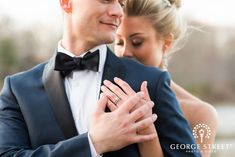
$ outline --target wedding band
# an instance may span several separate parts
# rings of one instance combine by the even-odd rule
[[[116,103],[116,106],[121,99],[119,97],[115,97],[114,102],[115,105]]]

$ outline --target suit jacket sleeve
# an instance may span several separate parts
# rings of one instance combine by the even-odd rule
[[[154,110],[158,115],[158,119],[155,123],[156,128],[160,138],[160,142],[165,156],[170,157],[182,157],[186,156],[188,157],[201,156],[197,149],[192,150],[186,149],[177,149],[174,147],[178,144],[189,144],[193,146],[195,146],[196,145],[190,128],[188,124],[183,115],[176,98],[170,87],[170,78],[167,72],[163,72],[161,75],[156,88],[156,93],[157,97],[155,99],[155,103]]]
[[[48,144],[42,145],[34,149],[31,147],[30,140],[25,122],[18,103],[12,92],[11,86],[9,78],[6,78],[5,81],[4,86],[1,92],[0,97],[0,156],[4,157],[8,157],[12,156],[17,157],[64,157],[68,156],[71,157],[91,157],[90,149],[87,134],[82,134],[66,140],[61,141],[55,144]]]

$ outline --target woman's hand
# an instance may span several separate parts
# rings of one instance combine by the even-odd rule
[[[112,111],[116,110],[119,107],[131,96],[132,96],[137,93],[124,81],[116,77],[115,76],[114,81],[117,85],[116,85],[111,82],[107,80],[104,81],[104,85],[102,87],[101,85],[101,90],[108,98],[109,99],[108,104],[109,109]],[[157,115],[156,114],[152,114],[152,108],[150,107],[146,107],[146,104],[153,103],[150,98],[147,88],[147,83],[148,82],[144,81],[141,86],[141,90],[144,94],[144,97],[136,106],[131,112],[137,111],[138,108],[138,112],[143,112],[147,110],[148,108],[149,112],[145,113],[142,118],[146,118],[152,116],[153,116],[154,119],[157,119]],[[154,124],[147,128],[148,129],[140,130],[138,132],[139,134],[143,134],[156,132],[154,125]]]

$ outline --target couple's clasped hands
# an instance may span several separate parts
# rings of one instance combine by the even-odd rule
[[[135,143],[139,143],[151,140],[157,137],[156,132],[153,122],[157,119],[157,114],[152,114],[152,110],[154,103],[150,99],[147,88],[147,82],[145,81],[142,83],[140,92],[136,93],[126,82],[118,78],[114,78],[114,82],[118,85],[116,85],[107,80],[104,81],[104,85],[100,87],[102,92],[101,97],[93,114],[92,119],[90,125],[89,133],[94,146],[98,154],[102,154],[106,152],[113,151],[120,149],[128,145]],[[107,105],[111,112],[104,112]]]

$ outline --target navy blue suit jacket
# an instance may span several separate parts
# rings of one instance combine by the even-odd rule
[[[54,65],[55,57],[52,57],[49,61],[41,64],[28,71],[6,77],[3,88],[0,95],[0,156],[31,157],[91,157],[87,134],[79,134],[76,130],[74,121],[71,112],[69,103],[66,95],[62,77],[58,71],[54,71]],[[156,103],[152,111],[158,114],[158,119],[155,124],[165,156],[170,157],[200,156],[200,153],[187,153],[186,150],[172,150],[170,147],[171,144],[194,144],[194,140],[188,124],[184,118],[177,102],[174,94],[169,87],[170,79],[167,72],[163,72],[155,68],[150,68],[131,60],[123,58],[117,58],[109,49],[108,51],[102,80],[107,79],[112,81],[114,77],[119,77],[126,81],[134,90],[139,91],[142,81],[148,81],[148,88],[151,98]],[[103,157],[140,157],[136,143],[114,152],[106,152]]]

